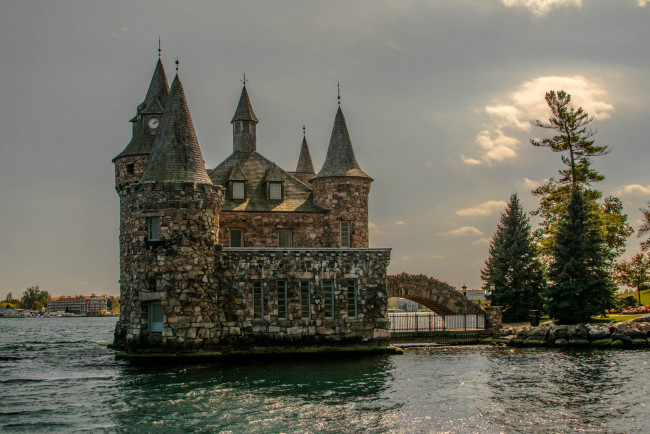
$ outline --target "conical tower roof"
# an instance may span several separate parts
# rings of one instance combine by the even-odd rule
[[[142,109],[145,110],[149,108],[157,99],[164,109],[169,92],[169,84],[160,58],[159,58],[145,99],[141,105]]]
[[[322,168],[315,178],[334,177],[357,177],[370,178],[366,173],[361,170],[356,160],[343,113],[339,105],[335,119],[326,158]]]
[[[307,142],[305,136],[303,136],[303,139],[297,166],[296,172],[303,173],[315,174],[315,172],[312,160]]]
[[[244,84],[241,94],[239,102],[235,113],[231,122],[232,124],[236,121],[252,121],[256,123],[259,122],[252,108],[248,94]]]
[[[167,103],[150,157],[140,182],[190,182],[212,184],[207,173],[186,100],[183,87],[177,74],[173,81]]]
[[[138,107],[138,114],[147,113],[162,113],[166,104],[169,93],[169,86],[160,57],[157,63],[144,101]],[[113,159],[113,161],[121,157],[137,155],[145,155],[150,153],[156,136],[149,135],[145,135],[142,128],[142,124],[138,119],[137,114],[131,121],[134,126],[131,140],[124,150]]]

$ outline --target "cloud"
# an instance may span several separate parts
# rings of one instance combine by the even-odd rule
[[[477,240],[476,240],[471,243],[473,245],[477,245],[488,244],[492,241],[491,240],[490,238],[482,238]]]
[[[650,194],[650,185],[646,186],[643,186],[639,184],[631,184],[633,185],[628,185],[620,187],[614,191],[614,195],[618,196],[619,195],[634,195],[641,194],[646,195]]]
[[[474,227],[470,226],[464,226],[447,232],[439,233],[437,234],[439,235],[462,236],[469,236],[474,235],[479,236],[484,234],[480,230]]]
[[[428,257],[431,259],[443,259],[446,257],[439,255],[429,255]]]
[[[614,107],[606,101],[608,97],[607,91],[597,84],[582,76],[541,76],[525,82],[502,99],[486,105],[484,109],[489,119],[482,129],[476,136],[475,140],[479,148],[480,158],[461,156],[461,160],[466,164],[472,165],[483,164],[493,164],[516,158],[518,148],[522,141],[527,141],[533,131],[530,121],[536,119],[544,121],[548,119],[551,114],[544,98],[546,93],[550,90],[564,90],[572,95],[572,104],[575,108],[580,106],[588,113],[599,119],[606,119],[611,117]]]
[[[507,203],[503,201],[490,200],[471,208],[462,209],[456,212],[457,215],[462,216],[485,216],[493,214],[494,212],[503,210],[507,205]]]
[[[384,234],[384,233],[377,224],[373,223],[374,222],[369,221],[368,225],[370,233],[375,234]]]
[[[131,33],[130,29],[126,27],[122,27],[120,28],[114,32],[111,33],[111,37],[112,36],[116,38],[121,39],[122,37],[130,35]]]
[[[524,188],[533,190],[539,187],[541,184],[540,182],[532,180],[526,177],[524,177],[517,181],[516,185]]]
[[[543,16],[555,8],[561,7],[572,6],[579,8],[582,6],[582,0],[500,0],[506,7],[524,7],[529,9],[534,15]],[[642,2],[646,0],[638,0]]]
[[[411,260],[411,257],[407,256],[403,256],[401,259],[402,261],[407,262]]]
[[[404,226],[405,224],[405,222],[401,220],[398,220],[394,222],[394,225],[400,226]]]
[[[650,0],[637,0],[637,2],[638,6],[643,7],[650,3]]]

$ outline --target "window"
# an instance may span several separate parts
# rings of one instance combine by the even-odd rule
[[[162,305],[160,301],[150,301],[148,304],[148,327],[150,333],[162,333],[163,317],[163,312]]]
[[[240,134],[242,131],[242,122],[240,121],[238,121],[234,123],[234,133],[236,134]]]
[[[308,320],[311,319],[311,299],[310,282],[307,280],[300,280],[300,297],[301,315],[302,319]]]
[[[278,236],[278,247],[284,247],[288,248],[292,247],[292,229],[279,229],[277,230]]]
[[[241,181],[232,181],[231,184],[231,199],[234,200],[244,200],[245,198],[245,182]]]
[[[253,307],[254,319],[264,319],[264,289],[263,282],[259,281],[253,282]]]
[[[350,246],[350,222],[344,221],[345,222],[341,222],[340,227],[341,247],[344,248],[349,248]]]
[[[334,319],[334,280],[322,280],[323,298],[324,313],[325,319]]]
[[[148,217],[147,220],[147,235],[148,241],[160,241],[160,217]]]
[[[278,308],[278,319],[284,320],[288,319],[287,292],[287,280],[277,280],[276,283],[277,292]]]
[[[268,188],[269,200],[272,201],[281,201],[283,198],[282,183],[280,182],[269,182]]]
[[[347,312],[348,318],[352,319],[357,317],[357,293],[358,295],[357,286],[357,282],[353,280],[348,280],[343,282],[343,286],[347,308]]]
[[[230,229],[229,244],[230,247],[243,247],[243,231],[240,229]]]
[[[127,164],[126,168],[127,170],[127,174],[132,175],[134,174],[134,164]]]

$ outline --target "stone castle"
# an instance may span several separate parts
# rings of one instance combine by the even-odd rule
[[[284,170],[258,152],[256,137],[257,119],[244,84],[232,121],[233,153],[214,169],[206,170],[180,79],[177,73],[170,87],[159,58],[145,98],[132,119],[132,140],[113,160],[120,205],[120,275],[121,313],[115,332],[115,344],[131,352],[183,352],[387,346],[388,342],[386,275],[391,249],[369,249],[368,202],[372,179],[358,166],[341,107],[336,113],[326,158],[321,170],[316,174],[305,137],[302,142],[295,172]]]

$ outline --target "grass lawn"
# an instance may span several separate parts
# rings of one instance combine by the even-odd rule
[[[644,305],[650,305],[650,290],[646,289],[641,291],[641,304]],[[618,296],[618,298],[625,298],[630,295],[634,297],[634,299],[638,301],[638,294],[636,291],[632,293],[626,293]]]
[[[642,316],[641,314],[632,314],[628,315],[616,314],[610,314],[605,317],[593,317],[591,323],[597,324],[602,323],[615,323],[628,321]]]

